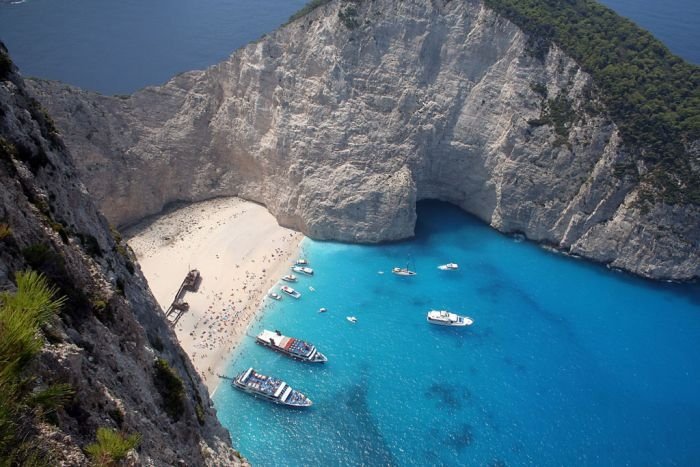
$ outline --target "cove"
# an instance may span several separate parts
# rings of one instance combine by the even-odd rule
[[[419,203],[416,238],[400,243],[372,246],[303,241],[302,252],[316,272],[314,278],[300,277],[295,287],[303,295],[300,300],[266,301],[265,310],[247,332],[251,337],[264,328],[309,340],[328,356],[329,363],[319,366],[297,362],[257,345],[248,336],[233,353],[227,374],[232,375],[251,366],[264,373],[280,377],[315,401],[310,411],[289,410],[236,391],[224,380],[214,396],[219,418],[232,434],[233,443],[255,465],[515,465],[529,463],[544,465],[698,464],[700,451],[696,441],[700,433],[700,356],[696,350],[700,334],[700,291],[696,285],[655,283],[608,270],[598,265],[548,252],[536,245],[500,234],[451,205],[431,201]],[[443,328],[427,324],[426,311],[445,308],[474,318],[472,328]],[[408,263],[419,273],[413,278],[391,275],[391,268]],[[440,271],[436,267],[451,260],[460,264],[459,271]],[[358,317],[355,325],[345,320],[348,314]]]

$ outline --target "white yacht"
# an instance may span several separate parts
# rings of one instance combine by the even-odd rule
[[[473,324],[473,320],[468,317],[455,314],[445,310],[430,310],[427,315],[427,321],[432,324],[446,326],[455,326],[460,327],[465,326],[469,326]]]
[[[299,292],[292,288],[285,285],[284,285],[280,287],[280,290],[286,294],[296,299],[300,298],[302,296]]]
[[[446,271],[454,270],[458,270],[459,268],[458,264],[456,263],[449,263],[442,265],[438,266],[438,269]]]
[[[357,322],[357,318],[353,316],[347,316],[346,318],[349,322],[353,323],[353,324]]]
[[[306,266],[309,264],[307,260],[301,258],[296,260],[295,264],[299,266]]]
[[[311,276],[315,273],[314,272],[312,268],[304,266],[293,266],[291,269],[295,272]]]
[[[403,276],[413,276],[417,274],[416,272],[412,271],[407,268],[403,268],[395,267],[392,269],[392,273],[396,275]]]
[[[297,277],[296,276],[292,274],[287,274],[289,275],[285,275],[281,278],[283,281],[290,282],[295,282],[297,281]]]

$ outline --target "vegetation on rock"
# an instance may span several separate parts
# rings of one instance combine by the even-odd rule
[[[155,372],[154,377],[155,385],[161,395],[163,402],[163,407],[167,414],[174,420],[178,420],[184,409],[184,400],[185,394],[183,381],[164,359],[158,358],[154,364],[154,368]]]
[[[552,42],[557,44],[587,72],[591,75],[602,93],[601,97],[611,117],[620,130],[625,146],[649,169],[641,180],[654,189],[649,200],[660,200],[670,203],[686,202],[700,204],[700,175],[693,172],[688,146],[700,138],[700,68],[690,64],[675,56],[659,41],[646,31],[593,0],[484,0],[485,4],[517,25],[530,35],[529,50],[537,57],[543,58]]]
[[[137,447],[140,441],[140,435],[135,433],[128,435],[121,433],[116,430],[103,427],[99,427],[96,433],[96,442],[87,446],[85,450],[92,459],[95,465],[101,467],[108,467],[116,465],[120,461],[126,458],[129,452],[136,447]]]
[[[46,453],[32,441],[31,430],[38,420],[54,411],[67,401],[72,392],[70,386],[63,384],[58,384],[39,389],[35,380],[27,370],[32,360],[42,348],[44,343],[40,330],[45,325],[50,322],[65,302],[65,298],[56,298],[57,289],[49,285],[45,277],[33,271],[16,273],[17,290],[13,293],[7,292],[0,293],[0,466],[10,465],[39,464],[48,461]]]
[[[290,17],[286,24],[288,24],[306,15],[317,8],[330,3],[331,0],[311,0],[304,6],[298,11],[291,16]]]

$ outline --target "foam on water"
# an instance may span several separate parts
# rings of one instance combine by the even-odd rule
[[[302,276],[294,287],[303,293],[301,300],[270,301],[261,320],[249,330],[251,336],[266,327],[309,340],[330,358],[326,365],[318,366],[292,361],[246,339],[233,355],[229,374],[251,367],[282,378],[308,395],[316,404],[308,411],[290,410],[261,401],[222,384],[214,397],[221,421],[230,429],[235,444],[255,465],[470,465],[535,463],[539,465],[604,464],[698,464],[700,449],[695,441],[700,434],[700,356],[696,350],[700,334],[700,293],[697,287],[651,283],[548,252],[532,244],[498,234],[478,221],[443,203],[420,203],[416,239],[378,247],[304,241],[303,250],[317,274],[312,278]],[[446,308],[475,318],[472,328],[445,328],[429,325],[424,318],[430,308]],[[419,274],[414,277],[397,277],[389,271],[408,262]],[[459,262],[459,271],[439,271],[437,264]],[[355,325],[345,320],[348,314],[358,317]]]

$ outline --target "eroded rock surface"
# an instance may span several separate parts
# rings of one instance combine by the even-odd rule
[[[82,449],[94,442],[97,428],[104,427],[141,435],[141,444],[133,454],[129,465],[241,465],[245,463],[233,448],[227,431],[219,424],[206,388],[167,323],[129,249],[109,227],[88,194],[66,148],[43,109],[27,93],[21,78],[7,60],[4,47],[0,43],[0,58],[7,69],[0,69],[0,224],[0,290],[13,290],[15,273],[32,268],[44,274],[67,300],[56,321],[44,329],[44,348],[28,370],[40,389],[55,384],[69,384],[74,394],[53,417],[35,425],[22,419],[22,437],[46,456],[49,465],[83,466],[92,465]],[[165,402],[155,382],[154,362],[156,358],[164,359],[183,382],[182,406],[176,417],[169,416],[164,409]]]
[[[206,70],[185,73],[158,87],[147,88],[128,97],[105,97],[53,82],[33,81],[33,90],[50,111],[77,158],[82,177],[106,216],[115,224],[128,224],[159,211],[172,201],[194,201],[221,195],[236,195],[265,204],[282,225],[296,228],[314,238],[369,242],[406,238],[413,234],[416,200],[434,198],[452,202],[503,232],[522,232],[529,238],[648,277],[690,279],[700,275],[700,209],[693,205],[641,207],[636,179],[616,173],[616,168],[635,166],[623,147],[616,125],[606,117],[589,76],[555,46],[542,61],[528,53],[527,35],[477,1],[380,0],[360,2],[333,2],[235,52],[229,59]]]

